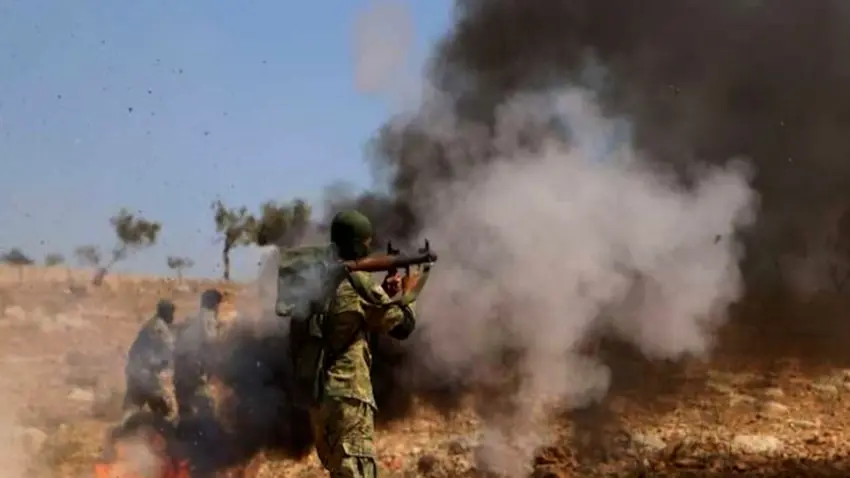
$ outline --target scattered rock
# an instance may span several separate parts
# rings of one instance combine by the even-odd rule
[[[734,394],[735,390],[731,387],[725,384],[713,381],[709,381],[706,386],[711,390],[723,394]]]
[[[814,421],[797,419],[791,419],[787,421],[789,425],[796,428],[808,428],[806,429],[816,428],[820,426],[820,424]]]
[[[782,449],[782,444],[780,440],[774,436],[770,435],[738,435],[733,438],[731,445],[732,449],[738,452],[752,454],[768,455],[776,453]]]
[[[429,454],[425,454],[418,459],[417,464],[417,470],[420,474],[427,475],[434,473],[439,467],[439,461],[435,455]]]
[[[812,383],[810,386],[811,389],[817,391],[826,395],[837,395],[839,391],[837,386],[832,384],[826,383]]]
[[[758,400],[754,397],[748,395],[742,394],[734,393],[730,395],[729,400],[730,406],[734,406],[743,404],[746,405],[750,405],[755,404]]]
[[[763,393],[765,397],[773,399],[778,399],[784,397],[785,395],[784,391],[778,387],[769,387],[764,390]]]
[[[93,403],[95,400],[95,396],[94,392],[88,390],[84,390],[79,388],[75,388],[68,394],[67,398],[70,400],[80,402]]]
[[[768,401],[763,404],[760,411],[766,415],[773,416],[784,415],[789,411],[789,407],[785,405],[775,401]]]
[[[467,438],[463,437],[459,437],[448,442],[446,446],[448,455],[458,455],[463,454],[468,452],[472,449],[473,445],[472,441]]]
[[[659,451],[664,449],[667,445],[665,441],[658,435],[651,433],[642,433],[638,432],[631,435],[631,442],[636,448],[653,451]]]

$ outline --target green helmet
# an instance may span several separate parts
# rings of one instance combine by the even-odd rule
[[[355,210],[350,210],[337,213],[332,219],[330,229],[330,240],[335,245],[340,258],[347,260],[359,259],[368,255],[368,249],[364,242],[373,236],[372,224],[366,216]]]

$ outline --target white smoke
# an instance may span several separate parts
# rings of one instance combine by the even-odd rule
[[[680,187],[670,175],[653,169],[635,152],[620,122],[603,117],[590,91],[569,89],[553,94],[523,96],[502,107],[494,140],[481,145],[478,133],[464,138],[463,125],[438,113],[426,126],[432,136],[446,135],[448,150],[465,155],[494,151],[501,159],[473,170],[464,180],[446,184],[438,202],[421,205],[427,226],[423,234],[439,247],[440,261],[419,306],[427,350],[418,354],[437,373],[450,376],[462,370],[484,375],[494,355],[508,346],[523,350],[516,414],[510,418],[510,437],[494,429],[484,435],[510,444],[517,454],[489,460],[491,466],[508,475],[523,472],[506,464],[526,464],[534,448],[546,441],[545,415],[550,406],[580,406],[607,393],[611,373],[602,365],[579,355],[577,350],[592,332],[606,327],[640,348],[649,357],[671,359],[710,352],[714,332],[725,319],[727,306],[741,296],[743,285],[738,266],[742,251],[735,232],[754,222],[757,197],[748,184],[751,174],[743,161],[731,161],[726,167],[703,170],[691,189]],[[540,150],[524,150],[521,143],[553,120],[561,121],[569,132],[569,142],[546,138]]]

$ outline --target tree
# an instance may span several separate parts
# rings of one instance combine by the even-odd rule
[[[256,234],[256,220],[248,211],[244,206],[238,209],[227,208],[219,199],[212,203],[216,232],[221,235],[220,239],[223,245],[222,252],[223,276],[224,280],[230,280],[230,258],[229,254],[234,247],[247,245],[253,242]]]
[[[83,245],[85,246],[80,246],[75,249],[74,254],[79,264],[83,267],[99,267],[102,259],[102,255],[100,251],[96,246],[90,245]]]
[[[187,257],[168,256],[167,263],[168,267],[176,272],[178,280],[182,282],[183,272],[184,270],[192,268],[194,265],[194,261]]]
[[[100,267],[93,280],[93,284],[97,285],[101,284],[110,267],[119,261],[124,259],[130,254],[139,250],[149,247],[155,243],[161,230],[161,224],[135,215],[123,207],[116,215],[110,218],[110,222],[116,234],[117,244],[113,249],[108,263]]]
[[[261,205],[259,217],[255,230],[248,232],[253,232],[252,242],[261,246],[273,244],[282,247],[290,247],[296,245],[301,241],[311,225],[312,208],[303,199],[297,199],[289,203],[277,203],[273,201],[266,202]]]
[[[35,262],[18,248],[12,248],[0,256],[0,261],[9,265],[16,267],[18,274],[19,283],[23,281],[23,266],[31,265]]]
[[[65,261],[64,255],[57,253],[48,253],[44,259],[44,266],[51,267],[63,264]]]

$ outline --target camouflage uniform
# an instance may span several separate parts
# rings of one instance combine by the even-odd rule
[[[369,273],[352,273],[352,281],[343,281],[330,301],[325,335],[330,356],[330,361],[324,380],[323,396],[319,405],[312,408],[310,412],[316,443],[317,453],[322,463],[333,478],[373,478],[377,474],[374,439],[374,415],[376,408],[370,375],[372,359],[369,343],[369,333],[386,333],[398,339],[407,339],[415,326],[415,317],[410,306],[385,305],[390,299],[381,287],[373,282]],[[369,221],[357,213],[348,212],[337,215],[332,224],[332,242],[350,247],[344,241],[362,241]],[[341,237],[334,237],[334,225],[341,222],[349,225],[349,231]],[[340,247],[341,257],[346,260],[354,254],[362,257],[366,252]],[[352,282],[356,283],[372,292],[371,300],[367,300],[358,293]],[[352,233],[350,223],[355,225]]]
[[[146,405],[155,413],[164,416],[169,414],[169,407],[161,377],[161,373],[167,368],[171,361],[174,345],[174,338],[170,326],[173,321],[174,313],[174,305],[168,301],[160,301],[157,307],[157,314],[145,323],[130,348],[125,369],[126,383],[126,392],[123,405],[125,418],[142,409]]]
[[[222,296],[218,291],[210,290],[203,293],[201,311],[197,316],[190,318],[177,336],[174,355],[174,384],[179,416],[181,421],[194,416],[207,416],[212,413],[213,406],[210,382],[211,360],[214,352],[211,350],[218,336],[218,309]]]

